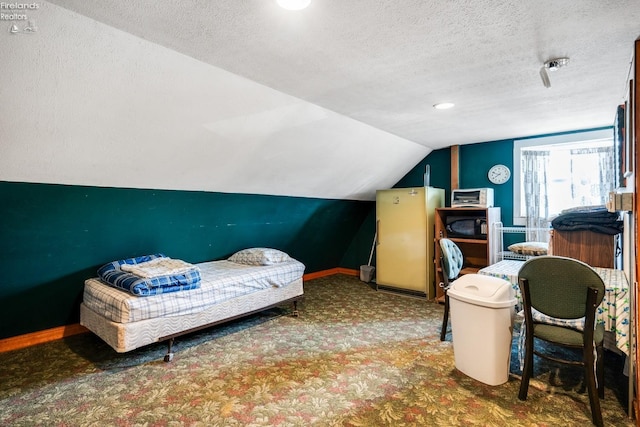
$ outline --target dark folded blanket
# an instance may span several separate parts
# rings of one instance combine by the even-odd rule
[[[552,221],[552,228],[563,231],[572,231],[587,230],[603,234],[614,235],[621,233],[623,229],[623,223],[619,218],[617,213],[608,212],[605,206],[593,206],[589,207],[585,207],[569,209],[564,211]]]

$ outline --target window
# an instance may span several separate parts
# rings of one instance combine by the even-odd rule
[[[609,192],[614,190],[616,175],[614,142],[612,129],[519,140],[514,141],[514,224],[527,226],[533,228],[548,228],[550,221],[564,209],[580,206],[603,205],[608,199]]]

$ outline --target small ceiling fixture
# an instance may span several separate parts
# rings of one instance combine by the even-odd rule
[[[454,103],[448,102],[444,102],[442,103],[438,103],[432,106],[435,108],[441,110],[450,109],[454,107],[455,105]]]
[[[562,57],[560,58],[556,58],[546,61],[543,65],[540,70],[540,75],[542,79],[543,83],[546,88],[550,88],[551,84],[549,77],[548,71],[555,71],[569,64],[569,57]]]
[[[278,5],[283,8],[289,10],[301,10],[309,6],[311,0],[277,0]]]

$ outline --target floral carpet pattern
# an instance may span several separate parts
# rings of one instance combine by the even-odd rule
[[[545,369],[542,363],[530,385],[528,401],[518,401],[519,371],[512,359],[510,381],[500,386],[487,386],[455,370],[452,342],[438,340],[443,306],[416,298],[381,292],[352,276],[336,275],[307,281],[299,317],[290,317],[291,307],[276,308],[254,316],[176,339],[175,357],[172,363],[164,363],[165,344],[156,344],[119,355],[93,334],[85,334],[54,342],[0,354],[0,426],[388,426],[582,426],[591,424],[590,409],[580,370],[565,367]],[[619,356],[607,353],[607,387],[602,409],[606,426],[633,426],[625,411],[625,381]]]

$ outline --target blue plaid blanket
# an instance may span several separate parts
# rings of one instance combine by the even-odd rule
[[[200,287],[201,278],[199,269],[196,266],[192,269],[182,274],[172,275],[164,275],[146,278],[122,270],[121,265],[127,264],[133,265],[149,261],[158,258],[167,258],[162,254],[153,254],[139,257],[131,258],[110,262],[100,267],[97,272],[100,279],[111,286],[124,290],[138,296],[148,296],[178,291],[195,289]]]

